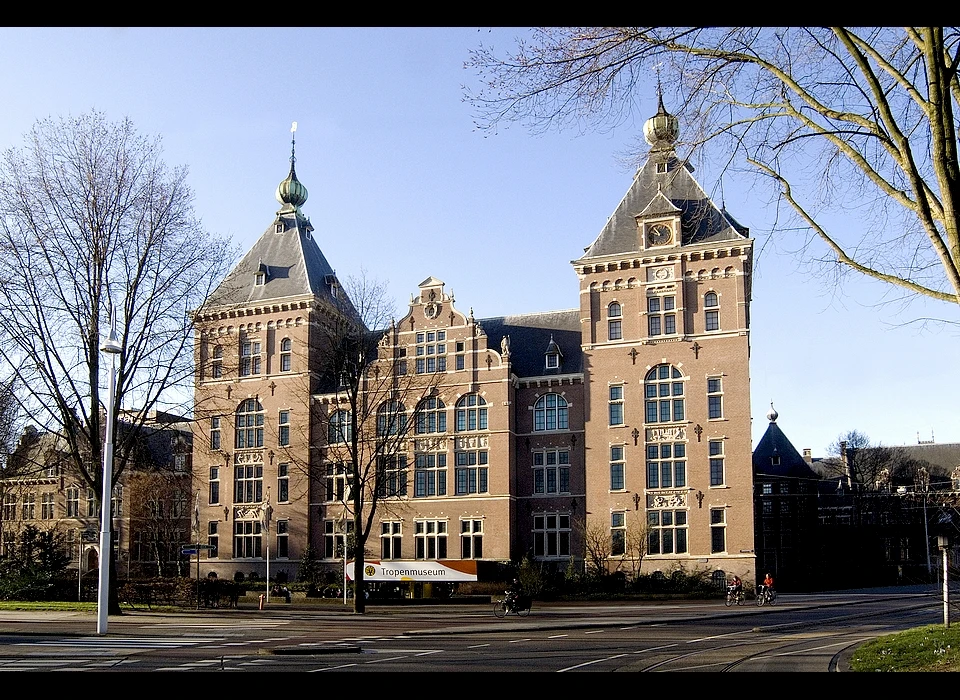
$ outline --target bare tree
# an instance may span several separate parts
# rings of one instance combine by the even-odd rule
[[[327,384],[333,387],[333,410],[328,414],[326,460],[344,466],[346,481],[342,501],[345,515],[352,523],[355,592],[354,611],[361,614],[366,610],[363,590],[366,547],[380,512],[400,503],[407,497],[407,466],[408,440],[413,433],[425,400],[432,396],[439,384],[441,374],[418,374],[408,370],[404,351],[398,344],[398,331],[393,322],[394,311],[386,292],[386,286],[362,273],[361,277],[345,279],[346,294],[339,296],[340,309],[324,326],[324,342],[328,353]]]
[[[107,336],[111,300],[117,311],[117,334],[123,350],[116,356],[116,407],[126,407],[125,430],[116,430],[114,484],[129,461],[140,429],[152,410],[188,400],[194,353],[189,311],[197,309],[225,272],[232,256],[226,240],[207,234],[195,215],[184,168],[169,169],[163,161],[160,139],[141,136],[128,118],[111,124],[102,113],[92,112],[75,118],[47,119],[36,122],[23,147],[7,149],[0,164],[0,367],[23,388],[24,412],[45,429],[63,436],[75,472],[102,498],[110,496],[101,492],[104,422],[100,343]]]
[[[601,522],[594,520],[578,519],[575,523],[575,528],[581,533],[584,544],[585,572],[590,579],[599,580],[611,573],[610,566],[611,561],[617,561],[617,567],[613,570],[618,570],[623,562],[622,557],[616,560],[613,556],[613,544],[610,531]]]
[[[472,52],[467,64],[483,76],[483,88],[467,93],[482,128],[491,129],[504,122],[518,121],[539,129],[575,125],[582,128],[614,126],[631,116],[655,71],[674,113],[688,125],[688,147],[711,140],[719,142],[709,150],[722,155],[724,169],[743,166],[767,181],[779,206],[786,202],[790,221],[777,219],[777,228],[789,233],[798,219],[807,245],[819,238],[826,248],[813,259],[836,275],[850,269],[892,285],[906,300],[918,295],[960,304],[960,163],[957,152],[960,34],[956,28],[678,27],[623,28],[540,28],[529,41],[519,40],[512,55],[503,56],[483,46]],[[838,224],[838,213],[856,214],[857,226]]]

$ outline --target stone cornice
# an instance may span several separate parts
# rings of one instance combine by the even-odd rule
[[[751,254],[753,242],[749,238],[741,241],[730,241],[721,246],[715,243],[707,245],[687,246],[680,248],[647,251],[613,255],[585,260],[577,260],[572,263],[580,275],[636,269],[641,269],[649,265],[676,262],[691,262],[747,256]]]

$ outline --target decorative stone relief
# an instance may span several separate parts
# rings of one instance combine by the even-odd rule
[[[681,441],[687,439],[686,432],[686,426],[676,426],[672,427],[652,428],[646,428],[645,441],[650,442],[673,441]]]

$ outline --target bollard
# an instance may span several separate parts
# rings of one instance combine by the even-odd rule
[[[260,594],[259,597],[259,610],[263,610],[264,606],[265,596],[264,594]]]

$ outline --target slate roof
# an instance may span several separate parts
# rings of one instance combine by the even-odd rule
[[[478,323],[487,335],[489,348],[498,349],[504,336],[510,336],[510,345],[512,372],[519,377],[546,376],[552,374],[574,374],[583,372],[581,341],[580,309],[535,313],[479,319]],[[561,352],[561,366],[556,369],[545,369],[545,354],[552,338]]]
[[[798,478],[819,480],[820,476],[807,463],[779,427],[775,421],[771,421],[766,431],[754,450],[752,463],[754,476],[763,475],[785,478]],[[773,465],[770,459],[775,456],[780,456],[779,465]]]

